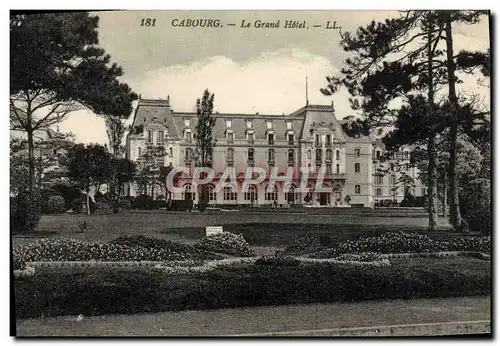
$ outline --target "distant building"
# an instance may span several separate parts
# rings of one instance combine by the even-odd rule
[[[288,115],[254,114],[214,114],[216,121],[214,131],[217,142],[213,152],[212,165],[216,173],[215,182],[219,179],[226,167],[234,167],[238,178],[238,186],[228,186],[217,192],[214,185],[209,186],[209,204],[275,204],[299,204],[338,207],[357,205],[371,207],[378,201],[390,199],[400,202],[404,196],[404,189],[395,189],[396,183],[403,171],[395,171],[381,178],[375,175],[379,159],[386,150],[378,135],[355,138],[347,136],[342,128],[342,123],[354,120],[353,116],[345,117],[340,122],[336,117],[333,105],[307,105]],[[159,147],[165,152],[162,165],[191,168],[190,173],[183,174],[177,183],[183,192],[174,194],[173,199],[198,198],[197,187],[192,184],[193,161],[192,153],[195,148],[194,132],[197,121],[197,113],[177,112],[172,109],[169,100],[139,99],[133,122],[133,130],[127,136],[127,158],[137,162],[147,152]],[[272,167],[278,167],[279,175],[286,175],[288,167],[293,167],[295,177],[285,189],[284,183],[279,182],[269,188],[269,176],[261,183],[242,189],[242,179],[248,166],[258,166],[270,173]],[[323,185],[328,191],[307,193],[297,192],[302,177],[300,167],[307,167],[309,171],[307,186],[314,190],[320,171],[324,172]],[[418,171],[409,165],[409,156],[405,157],[407,149],[403,149],[401,158],[404,162],[402,170],[415,179],[415,187],[410,191],[415,197],[426,193],[425,188],[417,179]],[[130,184],[128,193],[133,196],[139,194],[138,185]],[[153,198],[163,195],[161,189],[155,189]]]

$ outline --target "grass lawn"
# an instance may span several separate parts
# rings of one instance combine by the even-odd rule
[[[76,215],[70,214],[43,216],[36,231],[28,235],[15,235],[13,241],[14,245],[20,245],[35,241],[40,238],[61,237],[70,237],[75,239],[108,241],[122,235],[143,235],[177,241],[190,244],[195,242],[205,234],[205,227],[219,225],[224,226],[224,230],[235,233],[242,233],[251,246],[272,249],[286,246],[297,236],[307,232],[328,234],[338,240],[352,239],[362,236],[375,235],[383,232],[405,229],[409,231],[425,231],[428,223],[426,216],[414,217],[391,217],[348,214],[340,215],[327,215],[255,213],[226,212],[208,213],[169,213],[158,211],[156,212],[123,212],[119,214],[107,215]],[[440,220],[441,230],[428,235],[438,237],[450,237],[449,226],[445,220]],[[83,233],[76,233],[77,223],[87,221],[88,229]]]

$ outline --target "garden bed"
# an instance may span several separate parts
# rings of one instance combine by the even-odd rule
[[[245,263],[234,266],[216,268],[210,272],[175,274],[144,268],[41,268],[32,276],[16,278],[14,282],[15,294],[16,318],[23,318],[62,315],[77,315],[128,314],[177,310],[192,310],[265,305],[355,301],[379,299],[446,297],[489,294],[491,287],[490,261],[467,257],[453,257],[444,259],[426,258],[391,258],[391,266],[356,266],[338,263],[307,263],[300,265],[261,265]]]

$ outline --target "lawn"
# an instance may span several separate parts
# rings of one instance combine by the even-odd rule
[[[318,215],[286,213],[255,213],[233,212],[186,213],[168,213],[160,211],[156,212],[123,212],[119,214],[107,215],[78,215],[68,214],[43,216],[36,231],[29,235],[15,235],[13,241],[14,245],[20,245],[35,241],[40,238],[67,237],[84,240],[94,240],[107,241],[122,235],[143,235],[171,240],[189,244],[193,243],[205,235],[205,226],[223,225],[225,231],[236,233],[242,233],[250,245],[259,248],[271,248],[285,247],[297,236],[307,232],[327,234],[338,240],[353,239],[362,236],[376,235],[388,231],[400,230],[417,231],[425,231],[428,223],[426,216],[393,217],[352,214],[336,215]],[[451,236],[446,220],[440,220],[441,230],[428,235],[438,237],[447,237]],[[88,227],[83,233],[77,233],[77,224],[83,221],[87,221]]]

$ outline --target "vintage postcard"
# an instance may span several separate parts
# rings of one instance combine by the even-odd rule
[[[491,195],[490,14],[489,10],[321,11],[220,11],[131,11],[10,12],[10,200],[12,320],[12,336],[275,336],[344,337],[377,336],[491,335]]]

